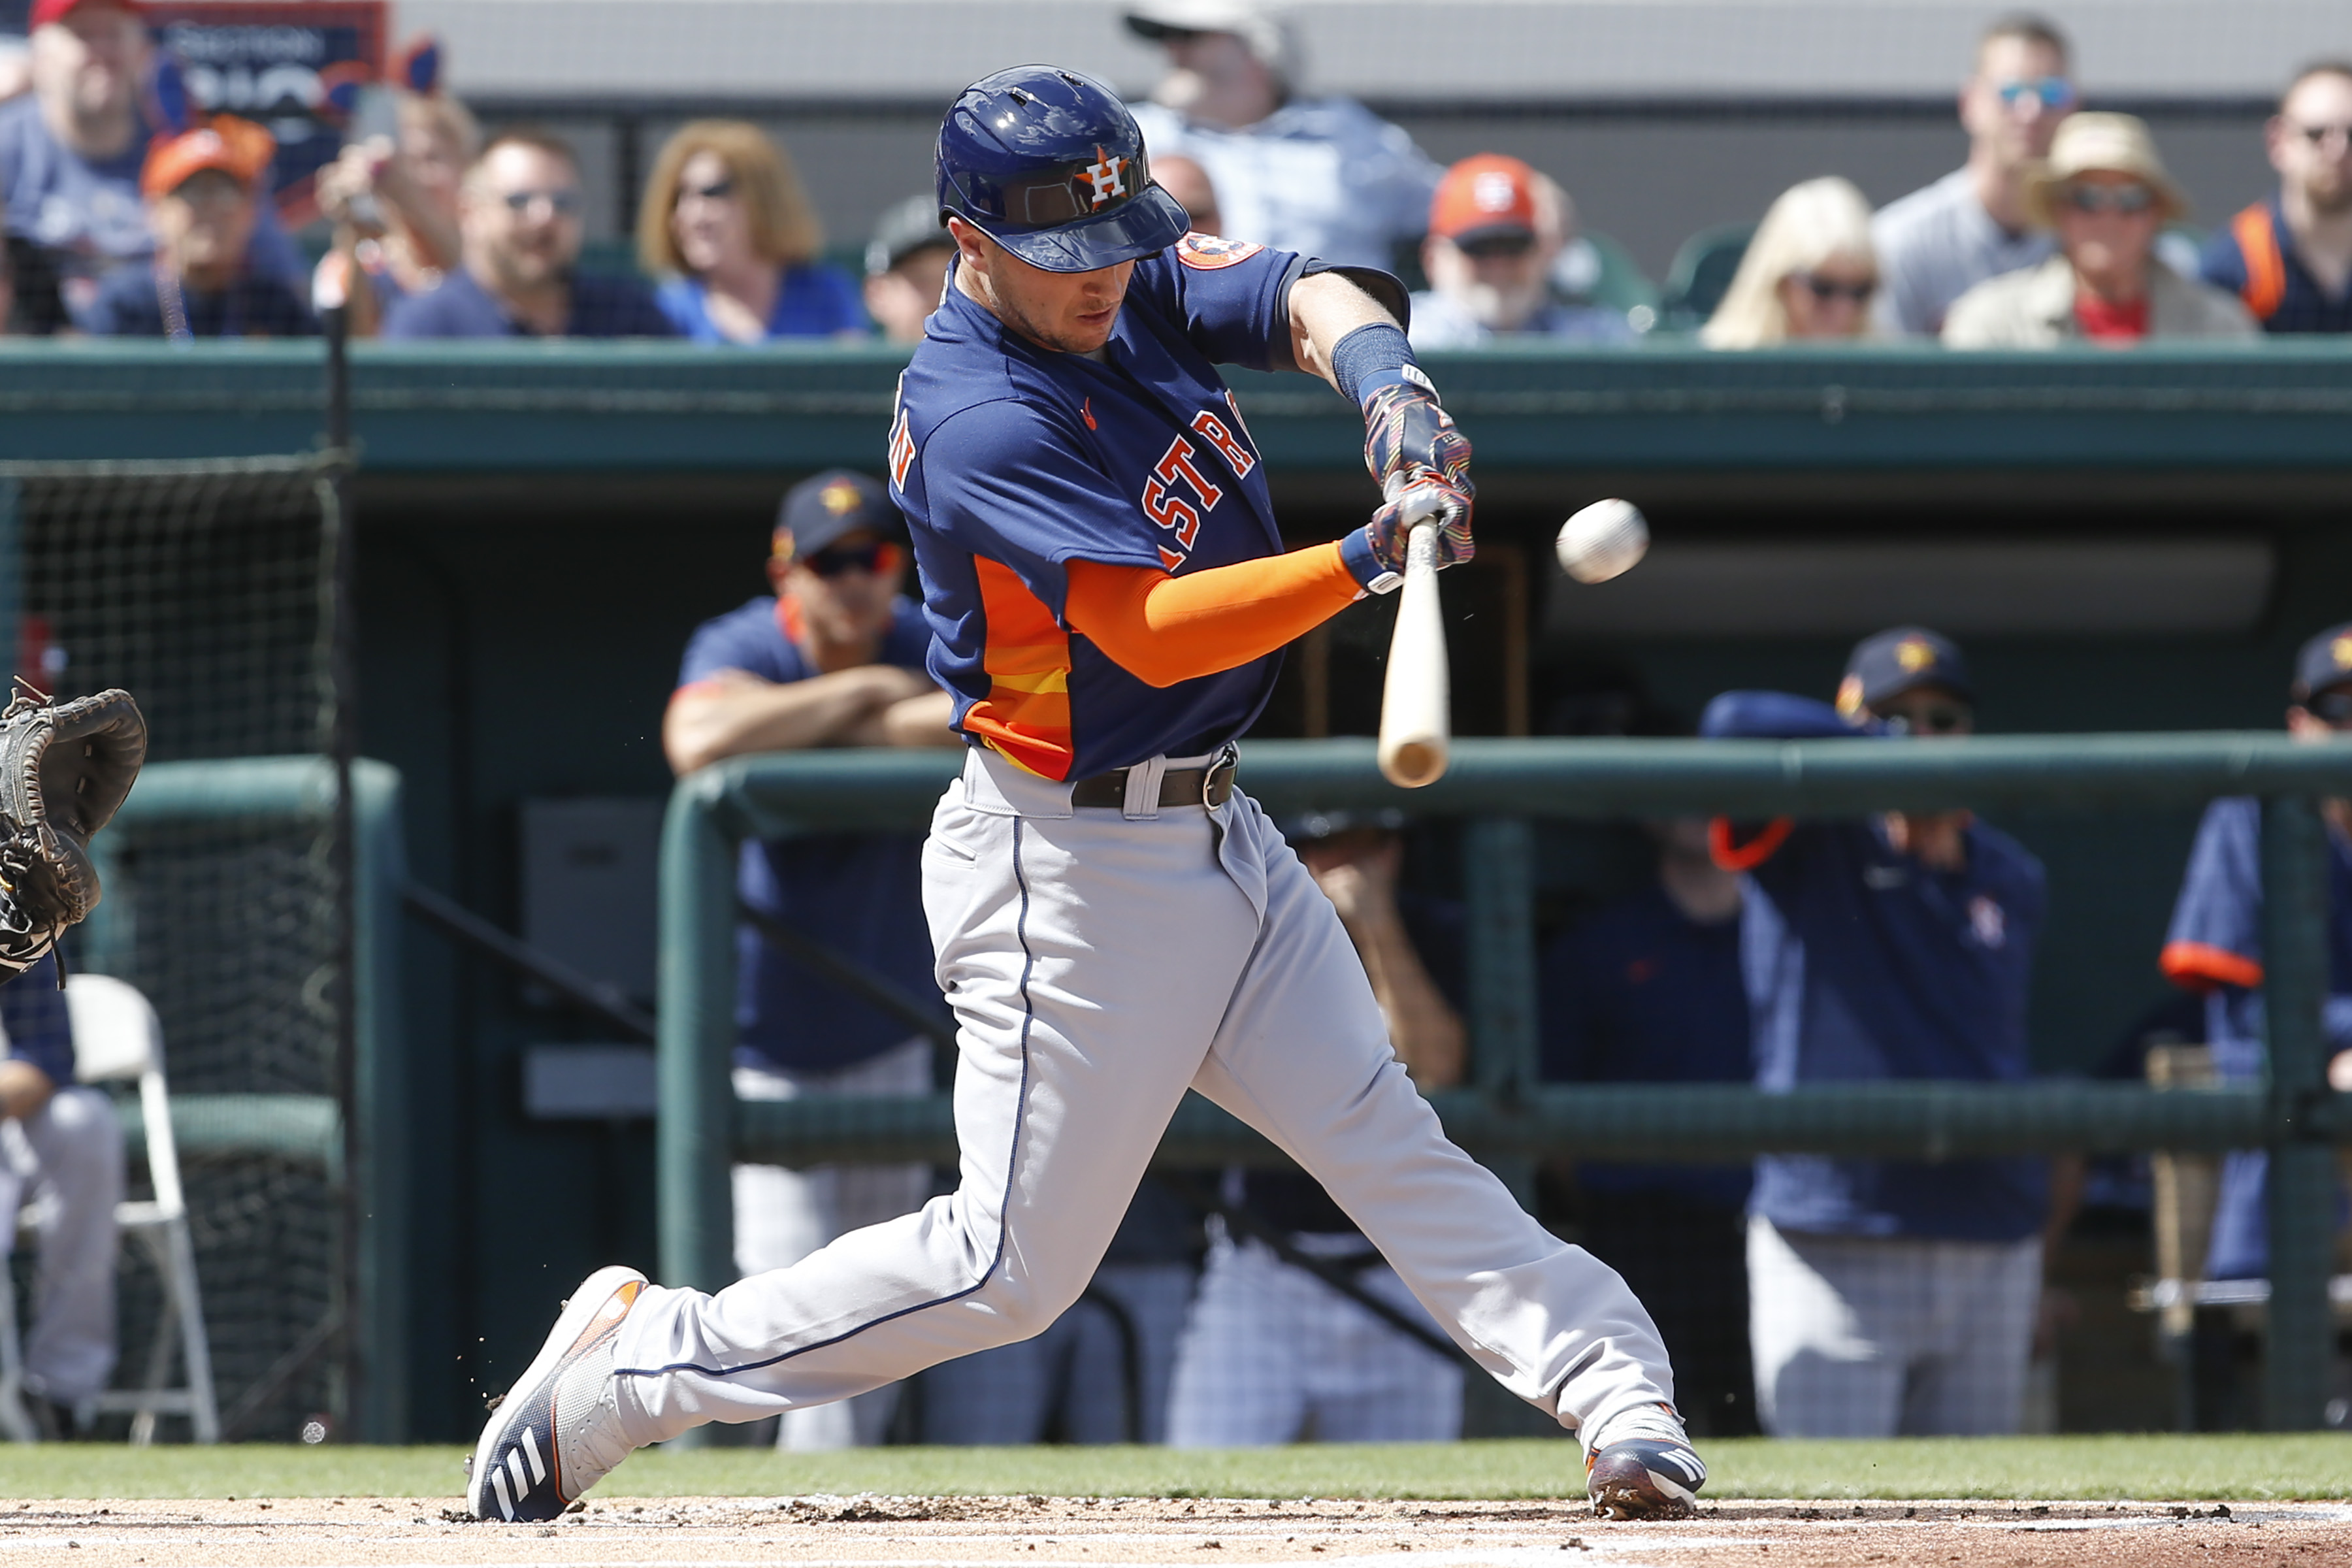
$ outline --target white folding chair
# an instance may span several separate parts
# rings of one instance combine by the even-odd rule
[[[131,1414],[131,1439],[135,1447],[150,1444],[160,1414],[187,1415],[195,1442],[218,1442],[220,1423],[164,1077],[160,1024],[152,1004],[131,984],[110,976],[77,973],[68,982],[66,995],[75,1046],[77,1079],[84,1084],[137,1080],[147,1160],[154,1197],[119,1204],[116,1217],[126,1240],[136,1243],[154,1265],[164,1293],[141,1387],[107,1391],[97,1397],[97,1412]],[[175,1342],[186,1377],[183,1386],[167,1387]]]

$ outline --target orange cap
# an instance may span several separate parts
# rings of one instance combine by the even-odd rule
[[[1500,234],[1533,235],[1536,231],[1535,172],[1523,161],[1504,155],[1482,153],[1453,164],[1440,180],[1432,205],[1429,224],[1431,233],[1456,242]]]
[[[249,121],[222,114],[197,127],[173,136],[158,137],[151,145],[141,174],[141,193],[151,201],[171,193],[197,173],[206,170],[224,171],[249,187],[255,184],[273,160],[278,147],[268,130]]]

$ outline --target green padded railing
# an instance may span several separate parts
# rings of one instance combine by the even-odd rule
[[[1925,747],[1850,742],[1461,741],[1446,777],[1419,793],[1396,790],[1378,775],[1370,741],[1265,742],[1244,746],[1239,782],[1272,811],[1377,805],[1470,818],[1465,867],[1471,925],[1469,983],[1475,1089],[1435,1097],[1450,1136],[1499,1164],[1549,1155],[1737,1161],[1767,1150],[1923,1158],[2075,1151],[2269,1149],[2273,1275],[2265,1402],[2273,1426],[2296,1430],[2322,1426],[2332,1336],[2327,1299],[2334,1211],[2334,1142],[2352,1138],[2352,1113],[2326,1083],[2326,863],[2316,798],[2352,794],[2352,746],[2300,746],[2275,733],[1982,737]],[[1719,813],[1752,817],[2007,805],[2098,808],[2190,805],[2225,794],[2263,798],[2269,1084],[2171,1093],[2126,1085],[1902,1082],[1808,1087],[1787,1094],[1724,1086],[1539,1086],[1535,1079],[1534,946],[1528,819]],[[733,1280],[730,1163],[955,1159],[948,1097],[740,1103],[732,1095],[735,847],[743,839],[846,828],[919,829],[962,759],[941,752],[819,752],[734,758],[680,780],[669,806],[662,854],[659,1174],[660,1261],[667,1282],[715,1289]],[[1275,1159],[1263,1139],[1204,1101],[1186,1100],[1159,1154],[1179,1165]]]

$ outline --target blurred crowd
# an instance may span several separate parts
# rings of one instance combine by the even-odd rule
[[[1667,300],[1625,304],[1629,259],[1603,236],[1583,233],[1563,183],[1514,156],[1486,153],[1441,168],[1402,131],[1349,99],[1302,94],[1293,35],[1259,0],[1129,0],[1125,25],[1164,51],[1166,74],[1138,112],[1160,181],[1203,232],[1411,276],[1416,346],[1455,349],[1515,337],[1607,344],[1684,331],[1727,351],[1816,340],[1933,341],[1961,349],[2236,337],[2352,329],[2352,61],[2320,61],[2294,73],[2263,132],[2277,185],[2210,230],[2200,230],[2145,121],[2082,109],[2068,39],[2053,22],[2022,14],[1992,21],[1979,40],[1958,100],[1969,147],[1964,166],[1875,212],[1853,184],[1829,174],[1791,186],[1754,222],[1717,226],[1688,242]],[[273,142],[258,124],[177,108],[139,0],[35,0],[23,50],[0,58],[0,184],[8,247],[0,275],[0,331],[186,337],[279,337],[315,331],[318,309],[343,304],[353,331],[392,337],[677,337],[717,345],[788,338],[913,341],[941,286],[951,248],[917,169],[855,263],[835,252],[784,148],[750,122],[709,120],[682,126],[657,153],[636,205],[635,269],[584,256],[581,160],[561,137],[526,125],[486,132],[430,72],[390,84],[392,130],[355,137],[315,184],[320,223],[289,237],[273,201]]]

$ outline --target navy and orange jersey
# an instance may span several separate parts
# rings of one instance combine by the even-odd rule
[[[1181,574],[1278,554],[1282,547],[1259,454],[1214,364],[1289,368],[1288,289],[1312,264],[1291,254],[1192,234],[1170,250],[1137,263],[1113,335],[1098,356],[1046,351],[1012,331],[951,284],[903,376],[890,437],[891,490],[911,528],[932,638],[929,668],[955,699],[955,726],[973,746],[987,746],[1045,778],[1072,781],[1160,755],[1206,754],[1243,732],[1265,706],[1279,664],[1274,654],[1219,673],[1152,688],[1066,625],[1066,563],[1075,559]]]
[[[2260,803],[2250,797],[2231,797],[2210,802],[2200,823],[2160,957],[2161,969],[2176,984],[2209,994],[2208,1039],[2216,1047],[2217,1065],[2226,1078],[2254,1078],[2262,1071],[2257,991],[2263,980]],[[2331,828],[2329,834],[2329,1031],[2340,1048],[2352,1043],[2352,847]]]
[[[1978,820],[1965,827],[1966,861],[1959,870],[1938,870],[1892,846],[1882,819],[1780,822],[1744,835],[1717,823],[1717,859],[1747,876],[1740,942],[1759,1088],[1781,1092],[1808,1082],[1928,1079],[2019,1081],[2031,1076],[2026,1016],[2033,953],[2047,908],[2043,868],[2014,839]],[[1962,1160],[1936,1163],[1778,1154],[1759,1159],[1751,1208],[1786,1230],[2006,1242],[2032,1235],[2045,1213],[2046,1164],[2036,1160]],[[1701,733],[1712,737],[1859,737],[1830,705],[1779,692],[1738,691],[1717,697],[1702,718]]]
[[[918,998],[936,994],[932,952],[920,900],[920,834],[827,833],[740,845],[737,892],[751,907],[859,961]],[[738,929],[737,1064],[786,1071],[831,1071],[869,1058],[908,1038],[907,1023],[789,957],[747,924]],[[701,625],[693,635],[683,656],[677,692],[690,690],[725,670],[740,671],[777,684],[798,682],[820,673],[793,623],[791,601],[762,595]],[[918,605],[900,598],[876,661],[919,670],[928,647],[928,631]]]
[[[2200,272],[2204,281],[2236,294],[2268,333],[2352,332],[2352,288],[2339,297],[2329,296],[2296,255],[2276,193],[2240,212],[2209,239],[2200,257]]]

